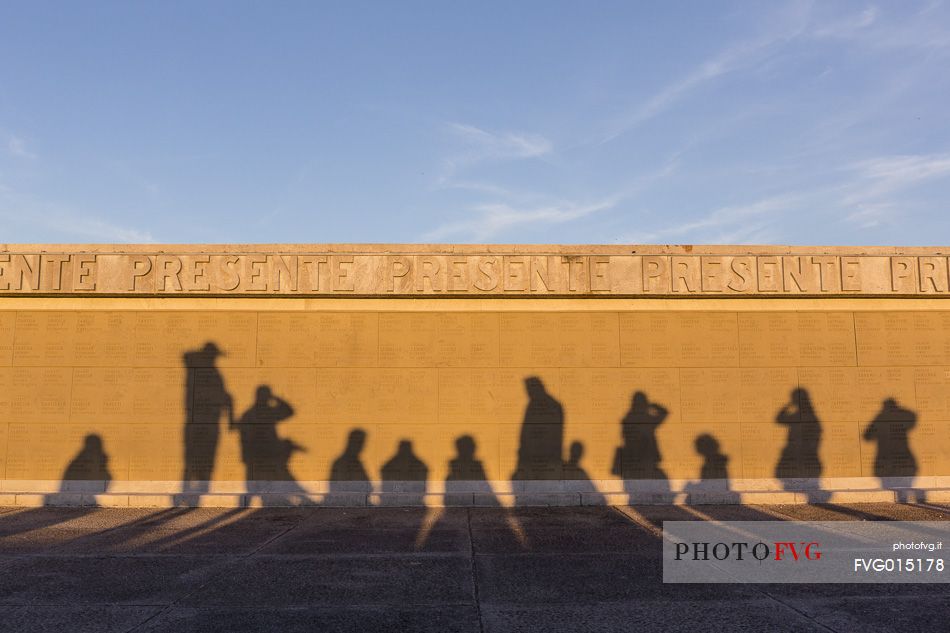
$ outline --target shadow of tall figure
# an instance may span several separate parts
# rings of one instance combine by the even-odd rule
[[[372,484],[365,468],[361,460],[361,454],[365,447],[367,436],[366,431],[356,427],[349,432],[343,453],[332,463],[327,497],[325,503],[330,505],[335,504],[335,495],[367,495],[373,492]]]
[[[579,441],[573,441],[569,447],[568,456],[562,467],[562,479],[571,481],[573,486],[572,491],[582,494],[582,505],[605,505],[605,498],[596,487],[586,471],[580,464],[584,454],[584,444]]]
[[[44,496],[44,505],[61,505],[65,503],[74,504],[65,498],[79,492],[69,483],[78,481],[89,482],[101,482],[101,489],[95,484],[96,490],[86,488],[80,491],[86,493],[107,492],[111,484],[112,476],[109,467],[109,457],[104,450],[102,438],[97,434],[89,434],[84,437],[83,446],[67,465],[62,475],[59,492]]]
[[[886,477],[916,477],[918,468],[916,459],[910,448],[908,434],[916,425],[917,417],[913,411],[903,408],[892,397],[883,401],[881,410],[864,430],[863,439],[870,441],[875,441],[877,445],[875,459],[873,465],[874,475],[882,480]]]
[[[799,490],[803,487],[790,480],[803,479],[812,480],[805,484],[805,488],[810,489],[810,502],[825,502],[828,498],[828,494],[820,490],[820,478],[823,470],[819,455],[822,435],[821,423],[815,411],[808,391],[803,388],[796,388],[791,392],[789,402],[782,407],[776,417],[776,423],[787,427],[787,437],[775,470],[775,477],[780,479],[784,490]]]
[[[398,444],[396,454],[381,467],[381,478],[384,493],[396,493],[395,502],[399,505],[404,505],[421,508],[425,507],[424,499],[426,492],[428,472],[428,468],[423,461],[414,454],[412,441],[403,439]],[[386,503],[385,495],[382,502]]]
[[[630,408],[621,423],[621,428],[623,443],[616,452],[611,473],[625,480],[625,491],[632,497],[635,491],[632,480],[650,480],[645,491],[656,497],[661,497],[670,493],[668,478],[661,466],[662,458],[656,435],[658,428],[669,415],[669,410],[657,403],[651,403],[645,393],[638,391],[633,394]]]
[[[269,385],[259,385],[256,390],[254,403],[231,427],[239,433],[242,460],[245,466],[247,492],[251,496],[257,495],[264,506],[261,486],[273,481],[268,499],[276,505],[299,505],[307,503],[307,493],[296,482],[289,469],[289,462],[293,453],[306,450],[291,440],[279,437],[276,425],[294,415],[294,410],[289,403],[273,394]]]
[[[516,468],[511,477],[511,481],[540,480],[551,480],[560,479],[563,455],[564,415],[562,405],[547,392],[540,378],[532,376],[523,380],[529,400],[524,414],[519,443]]]
[[[184,469],[182,477],[182,494],[175,505],[190,505],[197,502],[196,496],[208,492],[208,483],[211,479],[220,433],[221,416],[226,415],[229,427],[234,425],[234,418],[232,398],[225,388],[223,377],[215,364],[218,357],[225,355],[214,342],[208,341],[202,349],[187,352],[182,356],[187,373],[186,378],[184,439]]]

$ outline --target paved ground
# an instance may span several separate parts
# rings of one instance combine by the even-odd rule
[[[600,508],[525,508],[510,515],[501,509],[450,510],[440,515],[407,509],[136,510],[59,508],[0,509],[0,631],[124,632],[129,631],[280,631],[572,632],[651,631],[946,631],[950,620],[950,585],[664,585],[661,581],[660,543],[656,532],[663,520],[703,519],[950,520],[950,509],[939,506],[873,504],[857,506],[736,506]]]

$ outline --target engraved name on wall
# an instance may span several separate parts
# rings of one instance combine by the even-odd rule
[[[572,255],[496,254],[474,255],[267,253],[206,254],[0,253],[0,294],[215,295],[326,295],[359,296],[545,295],[549,296],[644,295],[658,296],[905,295],[950,296],[950,256],[745,255]]]

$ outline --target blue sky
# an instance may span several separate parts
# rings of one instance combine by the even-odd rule
[[[880,244],[929,245],[950,244],[950,7],[947,2],[428,2],[84,2],[4,2],[0,7],[0,242],[356,242]]]

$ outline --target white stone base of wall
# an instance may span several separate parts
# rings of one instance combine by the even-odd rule
[[[192,484],[185,494],[180,481],[128,481],[107,483],[102,481],[0,480],[0,506],[81,506],[157,508],[172,507],[279,507],[302,506],[345,507],[385,506],[392,507],[447,507],[635,505],[773,504],[902,502],[950,503],[950,477],[856,478],[799,479],[772,479],[687,481],[627,480],[579,481],[570,480],[466,482],[454,483],[448,492],[440,481],[425,488],[418,480],[380,483],[314,481],[290,482],[211,482]]]

